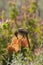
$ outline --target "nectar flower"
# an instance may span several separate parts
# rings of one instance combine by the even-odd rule
[[[22,41],[22,46],[24,47],[28,47],[28,42],[27,38],[23,38]]]

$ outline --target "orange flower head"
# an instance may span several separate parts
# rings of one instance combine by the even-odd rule
[[[9,44],[8,43],[7,50],[11,52],[12,51],[18,52],[20,48],[18,41],[16,37],[13,37],[12,40],[11,44]]]
[[[14,52],[12,51],[18,52],[19,50],[19,44],[17,43],[13,45],[12,46],[12,42],[11,44],[7,46],[7,50],[10,52]]]
[[[18,34],[17,36],[20,41],[23,37],[21,34]]]
[[[23,38],[22,41],[22,43],[21,43],[23,47],[28,47],[28,42],[27,38]]]
[[[12,39],[12,44],[15,44],[17,41],[17,37],[15,35]]]
[[[13,50],[11,45],[8,45],[6,49],[11,52]]]
[[[19,47],[18,40],[17,43],[13,45],[12,46],[13,51],[18,52],[20,48]]]

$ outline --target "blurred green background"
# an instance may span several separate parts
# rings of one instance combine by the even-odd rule
[[[9,0],[0,0],[0,11],[3,9],[7,10],[6,11],[6,16],[9,16],[7,14],[8,4]],[[37,0],[38,6],[40,12],[40,16],[43,20],[43,0]],[[11,1],[16,1],[16,5],[19,6],[23,3],[23,0],[13,0]]]

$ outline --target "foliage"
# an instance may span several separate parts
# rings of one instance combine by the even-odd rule
[[[40,49],[40,44],[42,47],[43,42],[41,44],[41,40],[42,42],[43,40],[41,38],[40,27],[38,23],[39,23],[40,19],[41,18],[38,18],[36,13],[37,7],[37,3],[35,2],[30,1],[29,5],[27,6],[26,7],[27,8],[23,7],[25,8],[21,10],[19,14],[18,10],[16,8],[15,4],[11,2],[10,2],[8,10],[10,11],[8,11],[9,17],[9,18],[7,22],[5,21],[4,23],[3,19],[4,21],[4,16],[3,15],[5,14],[2,14],[2,22],[0,28],[0,55],[1,59],[0,60],[2,63],[0,64],[5,65],[18,65],[16,64],[21,65],[38,65],[43,64],[42,60],[43,62],[42,56],[43,58],[43,54],[39,55],[40,56],[35,56],[35,54],[33,54],[34,49],[39,47]],[[13,37],[16,30],[17,29],[19,28],[19,24],[18,26],[19,22],[21,25],[20,27],[27,30],[28,32],[28,38],[30,46],[30,48],[28,47],[29,48],[25,47],[20,47],[20,50],[16,52],[15,51],[14,45],[15,47],[17,46],[17,43],[16,45],[16,46],[14,44],[14,41],[16,43],[17,42],[19,42],[17,40],[15,41],[15,38],[13,42],[12,41],[12,37]],[[20,17],[18,21],[17,19],[17,16],[18,18],[20,14],[21,18],[20,20]],[[7,50],[7,46],[8,44],[8,48]],[[18,50],[18,46],[16,49]],[[9,51],[10,48],[10,53]],[[25,4],[23,5],[25,6]],[[18,25],[17,23],[18,22]]]
[[[16,8],[14,3],[12,2],[10,3],[9,4],[9,18],[12,19],[16,19],[18,15],[18,10]]]

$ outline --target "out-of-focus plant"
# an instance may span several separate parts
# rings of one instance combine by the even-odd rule
[[[9,12],[8,10],[9,14],[9,18],[12,20],[13,18],[13,20],[17,18],[18,14],[18,10],[16,8],[15,3],[11,2],[9,2],[9,10],[8,8]]]
[[[27,18],[22,20],[22,24],[21,28],[22,26],[25,30],[26,28],[29,33],[29,37],[31,40],[30,39],[30,44],[31,50],[33,47],[33,49],[40,46],[37,45],[40,45],[41,42],[39,41],[41,40],[40,37],[41,37],[40,28],[39,24],[38,24],[40,20],[41,19],[37,18],[36,14],[35,14],[37,9],[37,3],[35,2],[31,2],[30,0],[30,2],[26,9],[24,13],[28,13],[24,16]],[[34,13],[35,15],[33,15]]]
[[[39,42],[38,41],[40,38],[40,27],[38,25],[38,19],[36,22],[36,18],[33,18],[28,20],[28,25],[27,23],[28,26],[28,30],[30,35],[31,41],[30,45],[32,43],[33,44],[33,48],[38,47]],[[30,29],[31,29],[31,30],[30,31]]]
[[[2,65],[16,65],[17,63],[18,65],[28,65],[29,64],[29,65],[32,65],[33,64],[33,65],[36,65],[37,64],[38,65],[39,64],[40,65],[42,63],[43,64],[43,63],[41,59],[41,62],[40,62],[40,58],[42,59],[43,56],[34,56],[34,55],[31,50],[34,50],[35,48],[40,47],[41,44],[41,33],[40,33],[40,28],[38,24],[39,23],[39,18],[36,17],[36,15],[35,16],[33,16],[36,13],[36,10],[37,10],[37,3],[36,2],[32,2],[31,0],[28,6],[26,6],[26,8],[24,7],[24,8],[22,8],[24,10],[20,14],[23,13],[23,15],[22,15],[22,20],[19,21],[21,22],[21,26],[23,29],[27,29],[28,32],[29,33],[28,36],[29,38],[28,38],[30,43],[30,49],[28,48],[22,48],[19,52],[16,53],[14,52],[14,53],[12,53],[10,52],[9,54],[8,51],[6,51],[6,46],[7,46],[7,44],[9,42],[11,43],[11,37],[12,37],[12,35],[14,35],[15,28],[17,28],[17,25],[15,26],[15,23],[11,23],[11,22],[9,22],[9,21],[13,21],[16,22],[16,19],[19,14],[18,13],[19,13],[18,10],[16,8],[15,4],[12,3],[12,2],[9,4],[9,9],[8,10],[9,10],[9,21],[8,22],[3,22],[0,28],[0,55],[2,59],[3,64]],[[4,21],[4,14],[2,15],[2,21]],[[12,49],[12,46],[10,47],[10,50]],[[13,60],[11,61],[11,59]],[[23,50],[21,51],[21,50]],[[4,54],[4,53],[6,53]],[[41,57],[39,58],[39,57]],[[43,41],[43,40],[42,40]],[[14,47],[14,46],[13,46]],[[12,58],[13,58],[13,59]],[[38,60],[39,60],[39,61]],[[38,61],[38,62],[37,62]],[[34,63],[33,63],[34,62]]]
[[[5,16],[5,10],[2,10],[1,15],[2,22],[4,22]]]
[[[37,7],[37,3],[35,2],[30,2],[30,4],[27,8],[27,12],[30,14],[34,13],[35,12]]]
[[[11,27],[10,29],[9,24],[8,22],[3,22],[0,28],[0,54],[4,52],[5,50],[4,49],[6,46],[9,41],[10,43],[12,32]]]

